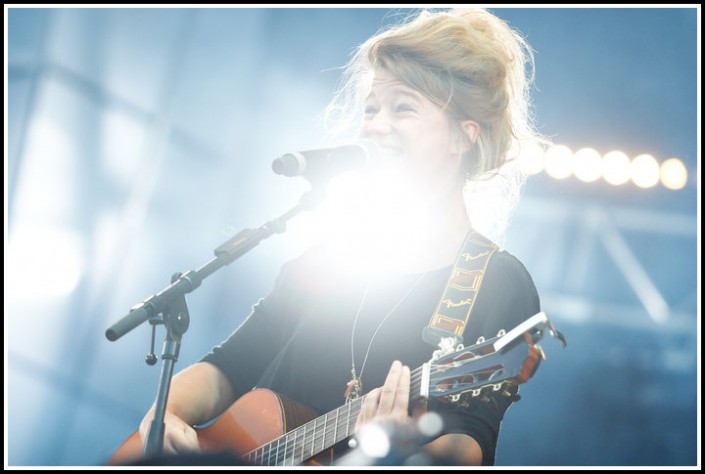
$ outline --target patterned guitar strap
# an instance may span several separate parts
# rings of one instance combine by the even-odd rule
[[[479,291],[485,271],[492,256],[498,249],[497,245],[474,230],[471,230],[464,242],[457,257],[444,291],[437,307],[428,326],[423,329],[423,340],[436,348],[442,337],[455,336],[457,342],[461,342]]]

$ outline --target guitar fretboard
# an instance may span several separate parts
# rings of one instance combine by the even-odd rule
[[[366,396],[362,396],[303,425],[242,456],[249,464],[263,466],[291,466],[298,465],[326,450],[349,437],[354,433],[356,422]],[[419,399],[421,379],[421,367],[412,372],[411,376],[410,401]]]
[[[244,457],[246,461],[254,465],[267,466],[275,466],[298,465],[320,453],[352,435],[354,431],[357,418],[361,409],[364,397],[360,397],[324,415],[313,420],[248,453]]]
[[[413,402],[421,398],[421,389],[424,384],[424,396],[429,398],[446,397],[471,391],[473,396],[479,395],[481,388],[490,387],[495,391],[501,390],[503,382],[522,384],[532,376],[540,361],[540,352],[536,340],[540,339],[543,327],[553,328],[544,313],[538,313],[507,333],[446,355],[425,365],[427,369],[425,374],[423,366],[411,371],[409,402]],[[253,465],[266,466],[290,466],[299,465],[354,434],[357,419],[366,397],[362,396],[303,425],[244,455],[243,459]],[[536,336],[529,336],[533,331]]]

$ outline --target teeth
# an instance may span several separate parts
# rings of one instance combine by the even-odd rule
[[[384,148],[384,153],[388,156],[393,158],[397,158],[402,156],[403,154],[403,150],[396,148]]]

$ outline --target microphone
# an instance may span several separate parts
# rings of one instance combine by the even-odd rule
[[[361,169],[365,167],[378,157],[379,153],[377,144],[372,139],[362,139],[350,144],[334,147],[300,151],[287,153],[275,159],[272,164],[272,169],[275,173],[289,177],[302,176],[309,178],[329,177],[348,170]]]

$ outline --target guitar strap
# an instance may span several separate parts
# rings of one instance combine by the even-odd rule
[[[428,325],[423,331],[422,337],[427,343],[437,346],[442,337],[454,336],[457,342],[462,341],[464,332],[467,325],[479,291],[485,271],[491,257],[499,249],[496,244],[472,229],[467,236],[459,252],[439,303]]]

